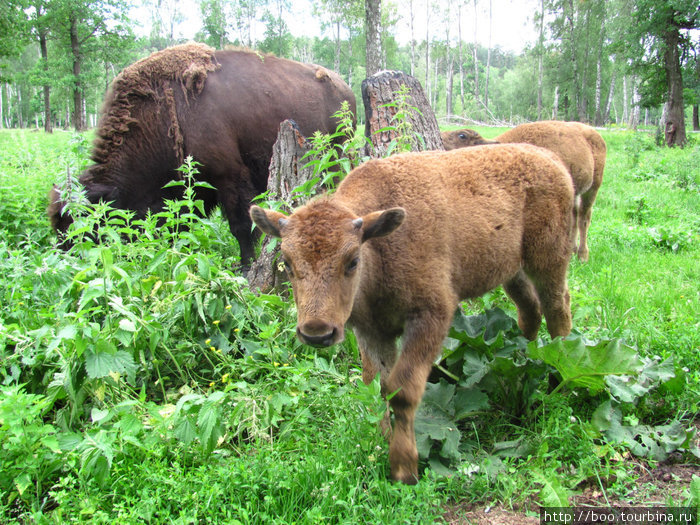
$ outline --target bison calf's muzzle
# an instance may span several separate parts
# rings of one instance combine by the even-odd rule
[[[342,341],[343,337],[342,330],[332,326],[322,321],[314,321],[305,322],[302,326],[298,326],[296,331],[298,339],[303,343],[318,348],[331,346]]]

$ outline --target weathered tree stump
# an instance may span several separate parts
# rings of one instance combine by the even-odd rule
[[[292,190],[298,186],[309,181],[313,176],[313,167],[304,168],[308,160],[301,160],[311,149],[311,145],[301,134],[295,122],[291,120],[281,122],[277,140],[273,146],[273,153],[269,169],[268,186],[268,199],[284,203],[280,211],[289,213],[297,206],[303,203],[303,196],[292,195]],[[260,255],[253,263],[247,275],[250,289],[267,293],[275,289],[280,289],[282,284],[287,280],[284,271],[280,266],[278,260],[279,246],[270,247],[274,240],[266,237],[262,243]]]
[[[414,109],[407,111],[405,118],[411,129],[410,143],[412,151],[433,150],[444,150],[437,120],[420,83],[415,77],[399,71],[381,71],[364,80],[361,87],[365,113],[365,135],[373,146],[369,154],[372,158],[385,156],[392,141],[398,138],[398,131],[390,128],[397,126],[394,117],[399,109],[396,105],[398,92],[403,86],[407,86],[406,104]]]

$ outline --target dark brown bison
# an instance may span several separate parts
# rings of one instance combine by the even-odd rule
[[[292,118],[305,136],[315,131],[334,132],[337,124],[332,116],[347,100],[354,115],[356,109],[354,94],[338,75],[319,66],[305,64],[244,50],[216,51],[202,44],[187,44],[160,51],[128,67],[116,77],[106,97],[92,155],[94,163],[79,177],[90,202],[111,201],[113,207],[134,210],[140,218],[148,212],[162,210],[164,200],[178,197],[178,188],[162,189],[165,184],[178,176],[176,170],[188,154],[201,164],[199,179],[211,183],[217,190],[197,190],[207,212],[217,204],[221,205],[240,247],[242,261],[247,264],[254,256],[249,209],[251,199],[266,190],[269,165],[280,122]],[[64,206],[54,188],[50,196],[49,213],[53,227],[59,232],[65,232],[72,219],[62,214]]]
[[[577,197],[574,212],[573,239],[574,249],[581,260],[588,260],[589,254],[587,243],[587,234],[590,224],[593,204],[602,182],[606,158],[606,144],[600,134],[590,126],[576,122],[541,121],[520,125],[496,137],[491,141],[485,139],[474,130],[466,129],[444,132],[441,135],[446,150],[469,146],[499,143],[527,143],[546,148],[557,154],[565,164],[571,175]],[[576,234],[578,230],[579,244],[576,248]]]
[[[559,160],[549,151],[524,144],[405,154],[369,162],[353,170],[330,197],[321,197],[296,210],[291,216],[253,206],[250,215],[263,232],[281,238],[281,252],[292,286],[298,314],[297,335],[302,342],[323,347],[343,341],[346,321],[353,328],[363,359],[363,380],[368,383],[380,371],[383,394],[396,393],[389,401],[395,417],[389,452],[392,478],[407,484],[418,480],[414,419],[432,365],[440,350],[460,300],[479,296],[501,284],[518,307],[520,328],[528,339],[535,339],[544,313],[551,336],[566,336],[571,330],[571,317],[566,276],[571,254],[569,240],[574,195],[570,177]],[[401,337],[401,352],[396,346]]]

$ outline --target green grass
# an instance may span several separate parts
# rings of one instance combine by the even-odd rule
[[[190,193],[163,214],[164,227],[151,220],[139,223],[126,214],[107,219],[104,245],[81,239],[69,254],[56,250],[45,214],[49,186],[79,172],[87,159],[87,142],[70,134],[2,130],[0,134],[0,370],[0,458],[4,474],[0,482],[0,520],[45,523],[359,523],[432,523],[443,517],[445,507],[458,503],[515,507],[554,502],[592,486],[611,497],[627,497],[635,487],[636,472],[627,447],[611,440],[593,423],[605,395],[571,385],[552,393],[546,378],[554,371],[514,353],[526,373],[511,384],[482,385],[491,402],[457,422],[459,449],[442,448],[437,436],[421,482],[414,488],[389,483],[387,447],[375,424],[384,411],[377,384],[363,386],[357,350],[351,338],[343,345],[316,353],[294,339],[295,310],[292,300],[252,294],[231,267],[238,257],[235,242],[220,214],[201,220],[191,213],[196,201]],[[618,337],[641,357],[674,357],[676,375],[633,403],[620,405],[624,424],[666,425],[674,421],[690,428],[700,400],[700,264],[700,147],[695,143],[682,150],[659,149],[646,134],[605,130],[609,156],[589,235],[590,262],[571,261],[570,282],[575,331],[592,343]],[[514,316],[515,309],[499,289],[467,305],[472,314],[497,306]],[[504,350],[476,338],[484,361]],[[431,390],[432,401],[451,391],[444,381]],[[679,447],[681,460],[697,461],[685,445]],[[502,344],[517,344],[517,333],[508,329]],[[89,229],[98,216],[88,214],[78,221]],[[485,137],[497,136],[501,129],[478,128]],[[129,235],[138,236],[138,242],[122,242]],[[445,454],[458,460],[443,464]],[[639,459],[651,468],[656,460]]]

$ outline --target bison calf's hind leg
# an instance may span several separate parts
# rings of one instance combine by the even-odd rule
[[[534,340],[537,336],[541,324],[542,314],[539,299],[534,285],[521,269],[514,278],[503,285],[505,291],[517,306],[518,314],[518,324],[525,337],[530,340]]]
[[[568,289],[566,278],[566,266],[553,271],[542,278],[533,278],[539,296],[543,313],[547,323],[547,328],[552,338],[559,336],[564,337],[570,333],[572,325],[570,303],[570,295]]]
[[[574,226],[578,228],[579,237],[578,258],[582,261],[587,261],[589,257],[589,250],[587,244],[587,235],[591,220],[593,204],[596,198],[597,190],[592,188],[581,195],[581,204],[577,219],[577,224]]]

